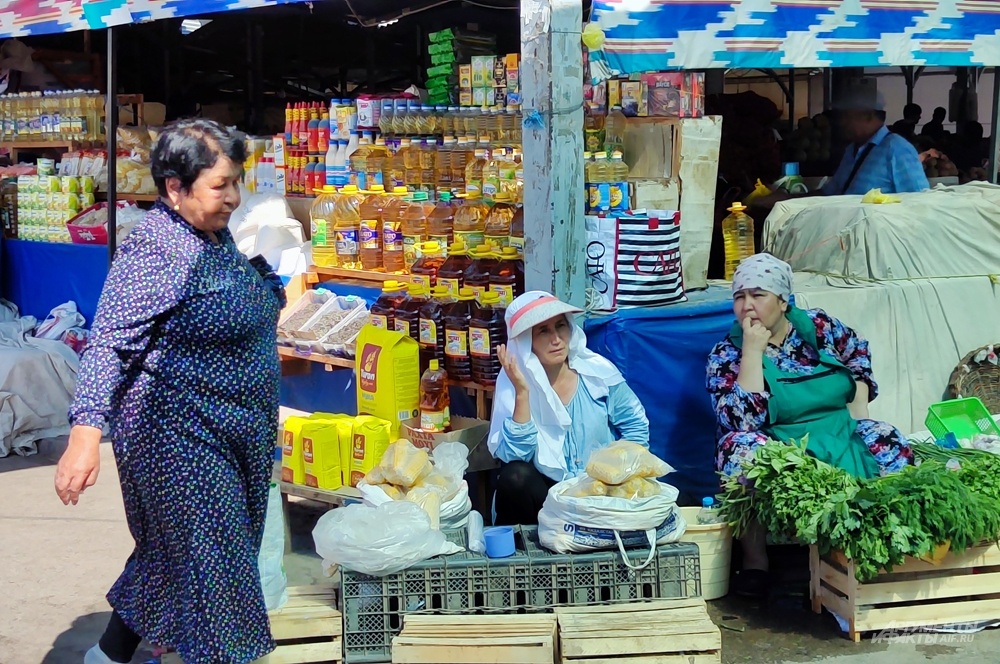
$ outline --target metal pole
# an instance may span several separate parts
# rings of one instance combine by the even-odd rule
[[[117,109],[117,37],[115,28],[109,27],[107,31],[107,67],[106,118],[107,163],[108,171],[107,197],[108,213],[107,229],[108,239],[109,266],[113,261],[117,246],[117,213],[117,128],[118,124]]]
[[[1000,131],[998,131],[998,123],[1000,123],[1000,67],[994,67],[993,74],[994,78],[993,83],[992,115],[991,126],[990,150],[989,161],[990,165],[989,182],[993,183],[997,183],[998,179],[998,150],[1000,150]]]

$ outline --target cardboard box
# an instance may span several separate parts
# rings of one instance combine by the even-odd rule
[[[419,416],[419,344],[408,336],[368,325],[363,328],[356,342],[357,356],[356,369],[358,413],[376,416],[391,423],[391,441],[398,438],[402,422]]]
[[[459,94],[459,102],[460,106],[470,107],[473,106],[473,92],[470,90],[462,90]]]
[[[472,81],[473,77],[472,74],[472,64],[464,64],[459,66],[459,87],[464,90],[470,90],[473,86]]]
[[[505,64],[505,60],[502,58],[497,58],[494,64],[492,76],[492,82],[494,86],[505,85],[507,77],[507,70]]]
[[[490,425],[489,421],[457,416],[451,416],[452,431],[446,432],[432,432],[424,431],[419,428],[420,420],[416,418],[403,423],[403,430],[402,437],[407,438],[416,447],[432,450],[442,443],[449,442],[461,442],[469,449],[470,453],[488,436]]]
[[[685,72],[661,72],[642,75],[641,80],[643,90],[642,96],[646,101],[646,115],[653,117],[687,117],[690,112],[690,99],[685,91]]]
[[[641,82],[623,81],[620,86],[621,102],[622,110],[624,115],[632,117],[640,116],[640,111],[644,104],[642,101],[642,86]]]
[[[285,196],[289,193],[287,186],[287,172],[286,167],[275,167],[275,183],[276,187],[275,192],[281,196]]]
[[[472,88],[480,88],[492,86],[494,66],[496,58],[493,56],[472,56],[471,61]]]
[[[494,88],[477,88],[473,90],[472,101],[472,106],[493,106],[496,102],[496,94]]]
[[[617,79],[609,79],[607,82],[607,99],[609,108],[622,105],[621,81]]]

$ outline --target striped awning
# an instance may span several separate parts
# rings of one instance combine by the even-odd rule
[[[605,30],[604,59],[612,72],[625,73],[674,69],[826,67],[935,66],[1000,66],[1000,0],[594,0],[593,19]]]
[[[0,3],[0,39],[90,29],[101,29],[113,26],[169,18],[203,15],[213,13],[304,2],[309,0],[8,0]]]

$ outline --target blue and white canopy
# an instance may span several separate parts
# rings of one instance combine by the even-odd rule
[[[855,67],[916,66],[1000,66],[1000,0],[594,0],[592,19],[605,30],[604,58],[612,72],[629,73],[670,69]]]

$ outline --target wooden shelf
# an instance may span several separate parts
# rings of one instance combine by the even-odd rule
[[[0,146],[15,150],[61,149],[74,150],[90,144],[89,142],[79,141],[3,141]]]
[[[116,192],[116,200],[136,202],[156,202],[159,198],[158,194],[139,194]],[[107,200],[108,196],[108,192],[96,192],[94,197],[98,200]]]
[[[389,280],[394,280],[404,282],[409,282],[411,277],[406,274],[399,274],[334,267],[325,267],[313,265],[309,267],[308,272],[318,276],[340,279],[352,279],[380,284]]]
[[[294,496],[333,505],[341,505],[351,502],[359,502],[362,498],[360,491],[353,487],[344,487],[334,490],[329,490],[314,488],[302,485],[298,485],[286,482],[280,482],[279,486],[282,493],[287,495]]]
[[[469,390],[491,393],[495,390],[494,386],[485,386],[469,381],[462,382],[452,382],[448,385]]]
[[[346,359],[317,353],[313,353],[305,354],[298,352],[294,349],[286,346],[277,346],[278,350],[279,356],[287,358],[302,360],[323,364],[331,367],[355,369],[355,360]]]

